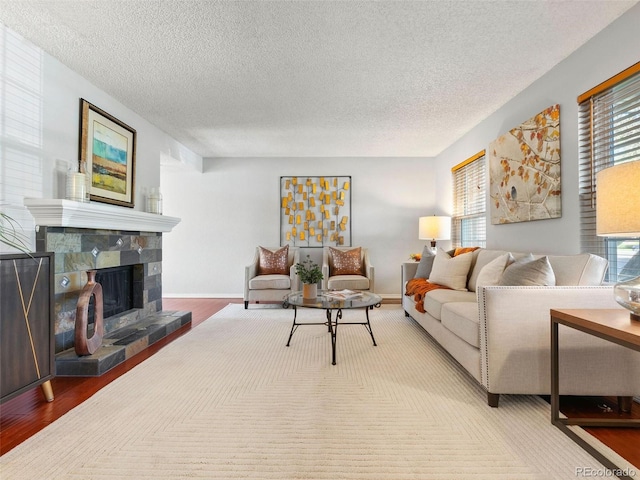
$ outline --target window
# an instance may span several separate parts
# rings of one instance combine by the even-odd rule
[[[42,117],[43,113],[42,96],[42,51],[25,40],[21,36],[0,24],[0,210],[18,222],[27,237],[26,243],[31,250],[35,246],[33,218],[23,204],[24,197],[41,197],[43,185],[42,148],[43,144],[42,131]],[[0,243],[0,251],[4,252],[8,248]]]
[[[596,236],[596,218],[597,186],[595,182],[595,174],[605,168],[617,164],[640,159],[640,62],[579,97],[579,195],[580,203],[581,247],[582,251],[596,254],[607,258],[610,264],[607,281],[612,282],[624,281],[640,275],[640,239],[624,238],[609,238]]]
[[[485,152],[484,150],[452,168],[453,179],[454,209],[452,221],[452,241],[454,246],[465,247],[475,246],[486,247],[486,167]]]

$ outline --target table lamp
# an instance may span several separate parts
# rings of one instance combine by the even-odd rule
[[[596,232],[598,236],[626,238],[633,237],[640,237],[640,160],[637,160],[618,164],[600,171],[596,176],[597,193],[596,212]],[[640,277],[618,283],[614,287],[615,300],[622,306],[631,311],[631,319],[640,321]]]
[[[431,216],[419,217],[419,239],[424,240],[431,240],[431,247],[435,250],[437,240],[449,240],[451,236],[451,217],[445,216]]]

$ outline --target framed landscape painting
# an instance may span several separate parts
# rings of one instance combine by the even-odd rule
[[[113,204],[132,208],[134,204],[134,185],[135,165],[136,131],[121,121],[85,100],[81,98],[80,168],[80,172],[89,175],[89,186],[90,200]]]

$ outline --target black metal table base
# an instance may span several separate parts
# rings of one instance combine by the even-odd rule
[[[293,324],[286,346],[289,347],[294,333],[300,325],[326,325],[331,337],[332,359],[332,365],[336,365],[336,351],[337,333],[338,325],[364,325],[371,337],[374,346],[377,346],[377,344],[370,325],[369,314],[370,307],[361,307],[365,310],[366,318],[366,322],[340,322],[343,315],[341,308],[333,309],[326,309],[326,316],[327,320],[324,322],[306,323],[297,323],[297,307],[293,304],[294,314]],[[335,311],[335,321],[333,318],[333,311]],[[376,303],[375,307],[379,307],[381,305]]]

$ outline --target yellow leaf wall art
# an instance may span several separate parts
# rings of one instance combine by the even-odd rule
[[[321,177],[313,176],[280,177],[280,246],[289,245],[302,247],[351,246],[351,200],[352,182],[350,176],[325,176]]]
[[[490,208],[492,224],[504,224],[561,217],[561,199],[560,112],[558,104],[549,107],[497,139],[489,145]]]

